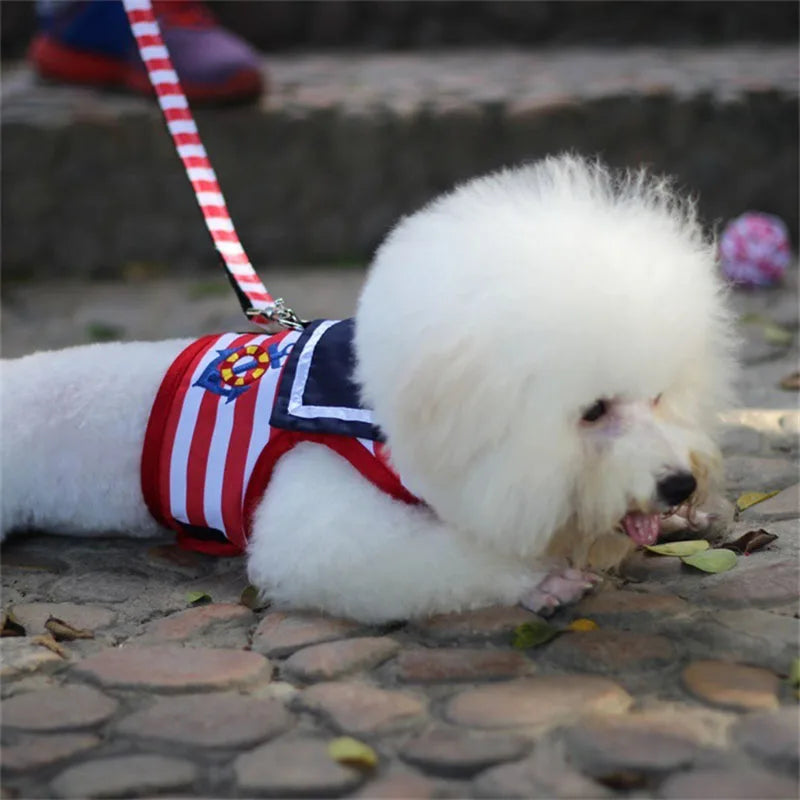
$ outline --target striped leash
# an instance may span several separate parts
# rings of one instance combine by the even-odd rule
[[[157,97],[178,154],[184,166],[213,242],[244,312],[251,321],[269,330],[275,326],[300,330],[304,327],[303,321],[279,298],[273,299],[252,266],[237,235],[215,173],[202,142],[194,119],[165,45],[150,0],[123,0],[130,26]]]

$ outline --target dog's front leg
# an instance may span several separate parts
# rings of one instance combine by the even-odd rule
[[[346,460],[324,447],[305,443],[281,458],[266,494],[256,511],[248,555],[249,579],[278,604],[317,609],[370,622],[405,619],[434,613],[498,604],[512,604],[541,581],[545,573],[535,574],[517,562],[480,548],[473,540],[440,522],[429,510],[393,500],[363,478]]]

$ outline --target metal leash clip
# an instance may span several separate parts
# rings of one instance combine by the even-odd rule
[[[301,331],[305,328],[307,321],[302,320],[294,311],[286,306],[282,298],[276,298],[274,302],[265,308],[261,309],[252,307],[246,310],[247,317],[252,321],[259,317],[266,317],[278,324],[284,328]],[[261,323],[255,323],[261,325],[266,328],[268,326]]]

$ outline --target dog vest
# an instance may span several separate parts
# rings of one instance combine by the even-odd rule
[[[363,476],[394,498],[411,504],[420,502],[405,486],[390,465],[381,433],[373,422],[371,410],[360,405],[357,386],[352,382],[354,321],[317,320],[301,331],[285,331],[275,335],[229,333],[204,337],[190,344],[170,366],[157,392],[146,430],[141,467],[143,496],[150,511],[160,523],[175,530],[182,547],[219,555],[235,555],[244,551],[253,510],[264,493],[278,459],[302,441],[327,446],[348,460]],[[309,502],[313,502],[313,487],[308,488]]]

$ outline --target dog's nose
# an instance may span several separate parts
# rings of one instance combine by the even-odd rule
[[[671,474],[657,483],[657,492],[660,499],[670,506],[677,506],[687,499],[695,490],[697,486],[696,480],[691,472],[686,471],[682,471]]]

